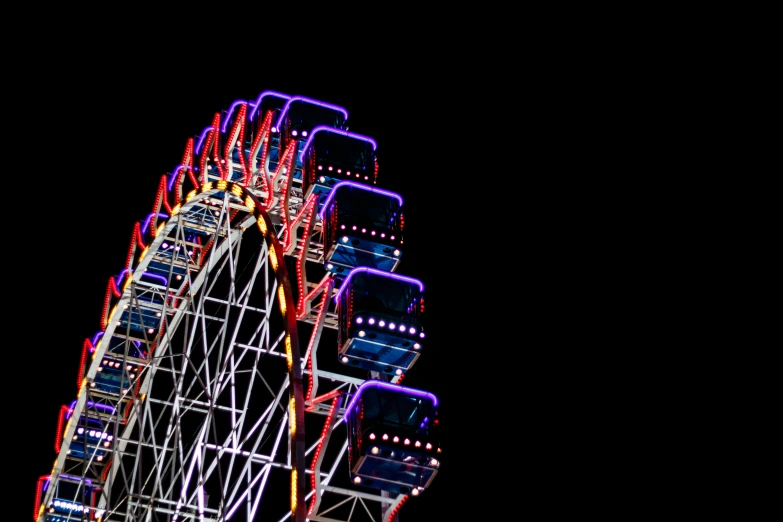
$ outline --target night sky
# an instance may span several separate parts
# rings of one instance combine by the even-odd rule
[[[53,448],[59,407],[75,399],[79,358],[83,341],[99,331],[103,299],[108,279],[122,270],[134,224],[151,212],[159,180],[180,162],[186,141],[211,123],[212,117],[239,99],[254,101],[265,89],[308,97],[347,108],[350,131],[375,138],[380,167],[377,186],[399,193],[405,199],[405,250],[397,272],[423,281],[428,309],[423,320],[429,335],[429,345],[403,383],[434,393],[440,399],[441,439],[444,450],[442,469],[425,495],[408,501],[401,511],[402,522],[437,520],[455,507],[452,485],[457,485],[458,457],[469,452],[450,446],[451,434],[464,414],[452,398],[459,381],[453,373],[461,363],[452,354],[463,352],[453,331],[455,320],[464,327],[468,310],[455,304],[474,284],[461,273],[473,254],[460,231],[460,213],[454,211],[453,165],[442,158],[466,153],[458,144],[461,120],[453,117],[445,123],[437,117],[447,111],[436,89],[414,84],[395,74],[367,72],[347,75],[354,81],[342,81],[336,71],[303,77],[301,67],[290,76],[303,78],[298,82],[284,82],[250,68],[182,68],[180,61],[159,59],[153,69],[139,56],[113,64],[99,64],[88,59],[74,63],[67,78],[49,84],[50,76],[40,72],[25,81],[11,114],[19,134],[14,153],[20,156],[18,172],[5,172],[6,179],[23,180],[13,207],[18,212],[6,229],[15,260],[13,319],[17,340],[5,342],[27,372],[13,377],[23,429],[18,432],[25,457],[19,457],[19,478],[12,488],[19,500],[20,520],[32,520],[36,479],[49,472],[56,456]],[[460,184],[471,181],[466,173],[461,173]]]

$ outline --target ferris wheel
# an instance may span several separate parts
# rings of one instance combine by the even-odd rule
[[[347,109],[323,101],[266,90],[254,100],[238,100],[187,141],[180,165],[160,179],[151,211],[135,224],[124,263],[109,279],[102,308],[102,329],[83,341],[77,397],[65,397],[56,428],[54,467],[37,481],[34,522],[98,521],[301,521],[393,522],[425,492],[439,472],[442,449],[438,441],[438,398],[430,392],[402,385],[404,376],[426,352],[423,281],[396,272],[403,254],[404,198],[378,185],[377,145],[372,137],[346,131]]]

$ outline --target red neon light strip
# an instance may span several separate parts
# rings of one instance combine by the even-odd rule
[[[275,183],[277,179],[281,174],[284,167],[290,167],[289,160],[293,160],[293,157],[297,142],[293,140],[287,147],[280,158],[277,171],[271,174],[271,188],[268,201],[266,206],[266,210],[270,210],[274,204],[274,200],[273,195]],[[284,212],[279,213],[285,224],[286,217]],[[290,168],[285,170],[291,171]],[[289,175],[293,173],[289,171]]]
[[[166,181],[167,183],[166,175],[162,175],[159,184],[153,208],[153,212],[157,214],[159,208],[162,202],[169,213],[172,211],[168,203]],[[154,219],[149,222],[151,236],[154,237],[156,232]]]
[[[203,266],[203,263],[205,259],[206,255],[212,247],[214,242],[214,237],[212,237],[205,246],[202,250],[201,254],[199,257],[198,262],[198,266]]]
[[[110,280],[112,292],[115,297],[120,298],[122,294],[121,293],[118,285],[113,276],[109,278],[111,279]]]
[[[273,199],[273,191],[271,183],[266,167],[270,141],[269,135],[267,134],[264,139],[263,147],[261,151],[261,158],[259,162],[259,175],[263,177],[263,183],[268,195],[264,201],[265,208],[269,208]],[[268,111],[267,116],[271,123],[272,115],[272,111]]]
[[[146,247],[142,241],[143,232],[141,230],[141,223],[137,221],[134,227],[134,234],[136,238],[138,244],[140,248],[145,249]]]
[[[286,231],[287,233],[282,246],[284,251],[288,251],[293,242],[291,230],[300,222],[303,220],[306,211],[308,211],[308,217],[312,217],[314,206],[310,208],[313,204],[317,196],[315,194],[311,194],[307,201],[305,202],[300,211],[289,224]],[[286,186],[286,193],[288,189],[287,187],[291,182],[292,176],[289,176]],[[306,234],[301,240],[306,240]]]
[[[84,371],[88,349],[90,352],[94,351],[94,347],[91,341],[88,337],[83,344],[82,352],[80,360],[79,370],[77,384],[77,389],[81,387],[81,383],[84,376]]]
[[[187,170],[188,175],[194,188],[198,188],[200,185],[193,172],[193,158],[194,140],[191,136],[188,140],[182,162],[183,168]],[[184,176],[184,172],[180,174],[180,180]],[[178,180],[178,185],[181,186],[182,182]],[[177,199],[177,203],[179,203],[179,196]],[[178,191],[178,195],[182,192],[180,191]]]
[[[55,452],[59,453],[61,447],[61,443],[64,436],[63,429],[64,420],[65,414],[71,411],[67,406],[63,405],[60,409],[58,416],[58,420],[56,436],[55,445]]]
[[[333,390],[325,394],[312,399],[308,399],[311,407],[317,404],[333,398],[343,393],[339,390]]]
[[[224,149],[224,157],[229,158],[231,151],[235,146],[239,148],[239,157],[243,175],[243,179],[247,179],[249,175],[244,155],[245,114],[246,115],[247,104],[243,103],[240,108],[236,117]],[[236,134],[238,126],[239,128],[239,134],[236,140],[233,138]]]
[[[262,180],[262,190],[269,192],[265,171],[264,160],[269,141],[268,134],[273,115],[273,111],[268,111],[259,129],[251,148],[249,155],[251,164],[244,182],[245,186],[250,183],[253,171],[256,167],[256,163],[255,158],[258,152],[260,143],[263,137],[264,143],[262,151],[262,156],[260,164],[260,176]]]
[[[309,376],[308,390],[305,396],[305,400],[309,400],[312,394],[314,380],[312,376],[312,351],[315,341],[315,339],[318,328],[313,328],[307,350],[307,366],[310,371]],[[332,287],[328,284],[326,292],[323,292],[322,301],[322,305],[317,317],[316,326],[321,324],[322,317],[325,311],[328,307],[328,298],[330,293],[328,290]],[[328,278],[324,282],[332,282],[332,279]],[[325,283],[320,283],[319,288],[323,286]]]
[[[407,500],[410,497],[406,494],[400,501],[398,505],[392,510],[388,518],[387,517],[387,522],[392,522],[392,521],[402,506]]]
[[[306,255],[306,248],[303,247],[300,254],[297,258],[296,267],[298,294],[300,297],[297,309],[297,314],[300,315],[304,313],[304,306],[306,302],[302,297],[304,294],[303,265]],[[303,214],[305,209],[309,206],[311,207],[308,213],[308,219],[311,224],[315,207],[315,201],[317,201],[317,197],[312,195],[305,204],[300,214]],[[302,238],[302,242],[303,246],[306,246],[310,230],[310,227],[305,227],[304,234]],[[299,220],[295,219],[295,223]]]
[[[206,144],[204,144],[204,148],[201,153],[199,161],[199,166],[201,174],[201,183],[197,184],[197,186],[200,186],[208,181],[207,172],[207,168],[206,164],[208,157],[208,147],[211,145],[210,140],[213,134],[213,130],[210,130],[206,138]],[[179,199],[177,202],[179,203]]]
[[[315,489],[315,467],[327,432],[330,426],[337,402],[338,398],[336,396],[332,402],[329,412],[325,421],[321,436],[312,460],[311,471],[311,486],[314,491]],[[307,515],[310,515],[315,505],[315,501],[319,494],[316,490],[311,501],[310,507]]]
[[[108,320],[109,306],[111,301],[111,297],[115,292],[115,287],[114,278],[115,277],[111,276],[108,281],[103,304],[101,318],[101,328],[104,329],[108,324]]]
[[[328,283],[330,282],[330,278],[326,278],[304,298],[304,302],[312,300],[317,293]],[[302,305],[300,309],[303,315],[303,310],[304,306]],[[296,318],[301,319],[305,316],[300,315]]]
[[[281,175],[284,166],[289,166],[288,163],[292,162],[296,148],[297,144],[297,140],[293,140],[295,141],[290,142],[284,151],[282,156],[279,161],[277,171],[273,173],[270,173],[272,181],[275,181],[278,176]],[[289,167],[288,174],[292,174]]]
[[[291,244],[291,230],[292,226],[289,219],[289,210],[288,206],[289,198],[289,189],[293,176],[293,155],[291,155],[286,161],[285,166],[288,173],[285,179],[284,185],[282,189],[281,208],[279,213],[284,229],[280,236],[283,238],[281,246],[285,252]],[[282,172],[283,168],[283,164],[279,166],[278,172]],[[297,142],[293,142],[294,146]]]
[[[38,478],[36,489],[36,493],[33,520],[37,522],[38,516],[39,505],[41,501],[42,487],[43,483],[50,478],[50,475],[45,475]]]
[[[221,162],[219,147],[220,121],[220,112],[216,112],[212,124],[213,129],[209,134],[214,137],[211,146],[214,156],[214,162],[217,167],[220,179],[225,179],[225,174]]]

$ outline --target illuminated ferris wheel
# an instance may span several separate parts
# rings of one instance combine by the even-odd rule
[[[403,198],[379,187],[375,140],[346,130],[348,114],[344,108],[305,97],[265,91],[254,101],[237,100],[199,134],[187,140],[181,163],[160,181],[150,214],[135,224],[124,265],[108,281],[99,331],[83,343],[77,396],[62,405],[55,440],[56,456],[52,470],[38,480],[33,518],[37,522],[96,521],[397,521],[404,504],[415,510],[415,497],[425,494],[440,469],[441,449],[438,442],[438,397],[400,383],[426,349],[423,282],[396,272],[403,253]]]

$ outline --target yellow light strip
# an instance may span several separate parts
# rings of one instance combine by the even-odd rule
[[[287,363],[289,372],[293,366],[292,354],[292,350],[290,334],[287,334],[285,338],[285,346]]]
[[[280,304],[281,310],[282,315],[285,316],[286,312],[285,290],[282,284],[280,284],[278,288],[278,296]]]
[[[291,500],[292,518],[295,518],[295,514],[297,506],[297,473],[296,469],[292,469],[291,482]]]
[[[258,220],[257,218],[257,223],[261,231],[263,236],[266,237],[268,231],[265,220],[264,219],[262,215],[259,215]]]
[[[296,417],[295,398],[291,396],[290,401],[290,411],[289,424],[291,437],[294,437],[296,433]]]

